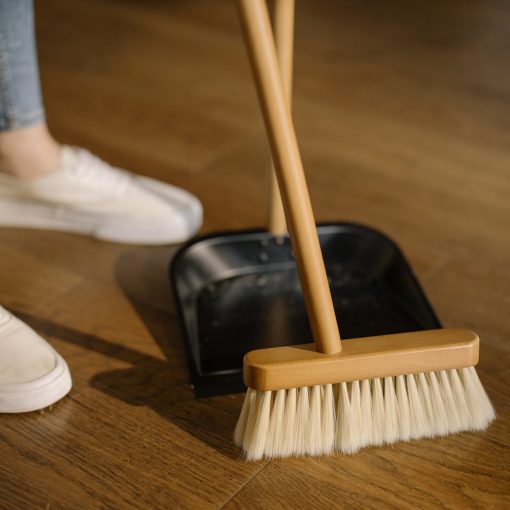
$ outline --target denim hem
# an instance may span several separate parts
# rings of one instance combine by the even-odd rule
[[[37,124],[45,121],[45,112],[43,108],[30,112],[28,112],[18,116],[14,117],[0,117],[0,132],[9,131],[30,127]]]
[[[6,131],[25,128],[44,121],[45,117],[40,88],[34,33],[33,0],[0,0],[0,131]]]

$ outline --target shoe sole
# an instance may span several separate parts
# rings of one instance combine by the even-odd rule
[[[35,203],[21,203],[15,200],[1,199],[0,204],[0,226],[12,228],[25,228],[61,231],[90,236],[100,240],[130,244],[137,244],[156,245],[180,243],[186,241],[194,235],[199,227],[196,223],[189,225],[193,230],[177,235],[168,233],[168,228],[155,228],[152,223],[137,227],[130,221],[127,226],[125,221],[106,220],[101,216],[88,213],[77,212],[63,207],[57,207]]]
[[[60,400],[69,393],[72,386],[72,379],[67,365],[61,356],[56,353],[56,366],[50,373],[35,381],[13,385],[4,385],[0,393],[0,413],[19,413],[30,412],[40,410],[50,406]]]

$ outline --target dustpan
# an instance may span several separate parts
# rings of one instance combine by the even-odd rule
[[[192,383],[197,397],[246,391],[243,381],[243,357],[247,352],[257,349],[310,342],[312,336],[289,237],[285,232],[281,207],[275,197],[279,195],[274,178],[269,229],[218,233],[200,237],[183,246],[172,260],[170,274],[183,335]],[[319,224],[317,230],[326,268],[336,316],[342,318],[342,339],[440,328],[439,321],[398,246],[384,234],[365,226],[348,223]],[[282,73],[290,95],[291,30],[293,14],[291,1],[276,1],[275,6],[275,28]]]

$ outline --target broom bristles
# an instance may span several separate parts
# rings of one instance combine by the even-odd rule
[[[234,434],[234,442],[244,450],[247,460],[304,455],[316,456],[338,452],[352,454],[364,446],[390,444],[397,441],[439,436],[466,430],[484,430],[495,417],[494,409],[479,379],[474,367],[465,368],[374,379],[285,390],[259,392],[252,389],[248,390]]]

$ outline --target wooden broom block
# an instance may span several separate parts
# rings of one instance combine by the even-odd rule
[[[239,0],[240,12],[267,130],[270,142],[288,227],[302,287],[309,320],[317,350],[324,353],[332,354],[341,351],[342,346],[314,219],[311,204],[290,112],[286,102],[268,14],[263,0]]]
[[[474,366],[478,363],[479,349],[479,337],[472,331],[460,328],[441,329],[353,339],[342,342],[343,348],[341,354],[327,355],[316,352],[314,343],[255,350],[247,354],[244,359],[244,383],[250,388],[260,391],[276,390],[326,384],[333,384],[350,381],[444,370]]]

